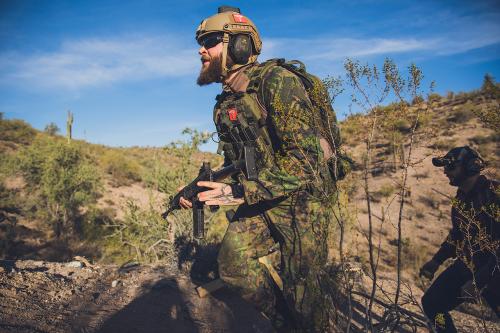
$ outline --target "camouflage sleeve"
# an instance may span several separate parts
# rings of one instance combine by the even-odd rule
[[[313,108],[303,84],[296,75],[281,67],[277,66],[267,75],[264,81],[259,99],[264,105],[268,113],[267,118],[267,127],[273,144],[274,158],[274,165],[259,171],[259,179],[263,185],[273,197],[287,195],[316,181],[315,177],[320,177],[316,171],[321,152],[319,140],[311,123],[311,116]],[[264,197],[260,199],[268,199]]]

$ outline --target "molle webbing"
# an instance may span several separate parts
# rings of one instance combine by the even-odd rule
[[[296,60],[290,61],[286,61],[282,58],[274,58],[266,61],[258,65],[252,72],[250,76],[250,82],[247,88],[247,92],[253,92],[258,93],[266,78],[271,69],[277,66],[280,66],[288,70],[298,76],[301,80],[306,90],[312,89],[314,85],[313,81],[307,77],[306,72],[305,65],[301,62]]]

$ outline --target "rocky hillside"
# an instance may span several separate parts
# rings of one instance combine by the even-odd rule
[[[190,234],[183,221],[190,221],[189,213],[174,216],[166,223],[157,219],[167,194],[193,176],[202,160],[211,160],[213,165],[220,163],[219,157],[190,150],[191,144],[163,149],[145,148],[111,148],[80,143],[81,149],[97,168],[101,183],[95,200],[78,208],[77,220],[71,234],[58,238],[42,211],[38,194],[30,190],[29,181],[19,172],[13,172],[17,156],[42,138],[47,140],[47,134],[39,133],[22,123],[5,125],[0,136],[0,178],[2,182],[0,198],[0,332],[265,332],[272,331],[267,320],[229,291],[222,289],[207,298],[199,298],[194,287],[216,278],[215,257],[218,243],[226,227],[222,212],[209,216],[209,239],[200,248],[178,236]],[[420,314],[418,302],[428,282],[417,278],[418,267],[431,256],[445,237],[450,226],[450,198],[455,193],[440,170],[432,166],[431,157],[443,154],[454,146],[469,144],[477,149],[488,162],[487,174],[498,179],[500,162],[499,131],[490,115],[500,114],[499,97],[479,92],[432,96],[411,106],[412,111],[423,110],[413,145],[402,222],[402,274],[404,286],[405,306],[414,313]],[[369,178],[375,244],[380,244],[378,300],[386,301],[394,291],[399,206],[398,197],[402,172],[402,154],[408,153],[411,124],[401,120],[394,132],[380,133],[374,139]],[[341,123],[346,149],[356,162],[353,173],[342,182],[342,188],[351,198],[346,204],[345,254],[359,270],[355,290],[359,293],[369,293],[371,285],[367,246],[368,216],[364,191],[362,162],[366,147],[363,140],[369,115],[354,115]],[[463,306],[452,314],[461,332],[500,331],[500,322],[480,306]],[[353,298],[357,305],[351,329],[363,331],[365,299],[359,295]],[[336,228],[330,258],[338,258],[337,248],[339,232]],[[382,320],[384,307],[376,307],[376,319]],[[158,238],[145,237],[154,233]]]

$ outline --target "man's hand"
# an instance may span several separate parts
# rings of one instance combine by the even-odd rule
[[[192,208],[192,202],[184,198],[185,197],[180,197],[179,201],[179,205],[184,209]],[[186,186],[182,186],[177,189],[177,192],[179,192]]]
[[[440,265],[439,263],[434,260],[431,259],[431,260],[424,264],[421,268],[419,274],[420,277],[424,277],[430,280],[434,277],[435,272],[436,272]]]
[[[242,204],[245,201],[241,198],[234,198],[231,187],[230,185],[223,183],[214,182],[206,181],[201,181],[196,184],[211,189],[198,194],[198,200],[204,202],[205,204],[210,206],[215,205],[221,206],[238,205]]]

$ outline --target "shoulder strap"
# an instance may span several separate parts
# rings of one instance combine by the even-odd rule
[[[247,92],[258,92],[270,70],[276,66],[280,65],[281,62],[284,62],[284,59],[273,58],[275,59],[270,59],[258,65],[253,71],[250,76],[250,81],[247,88]]]
[[[249,93],[256,93],[258,102],[262,109],[264,118],[267,118],[267,111],[264,106],[266,104],[258,98],[259,94],[263,96],[263,92],[261,89],[268,75],[273,68],[277,66],[282,67],[291,72],[299,77],[306,90],[308,91],[313,88],[314,82],[308,77],[305,66],[303,63],[297,60],[287,61],[283,58],[273,58],[262,63],[257,66],[250,75],[249,80],[250,80],[246,92]]]
[[[297,60],[291,60],[280,64],[281,66],[298,76],[301,80],[304,86],[308,91],[313,88],[314,84],[314,82],[308,77],[305,65],[301,62]]]
[[[255,69],[251,75],[249,84],[247,88],[247,92],[254,92],[258,93],[260,88],[262,85],[271,69],[277,66],[281,66],[294,74],[299,77],[306,90],[308,91],[314,87],[314,83],[312,79],[308,76],[305,65],[301,62],[297,60],[286,61],[285,59],[281,58],[275,58],[266,61],[262,63]]]

